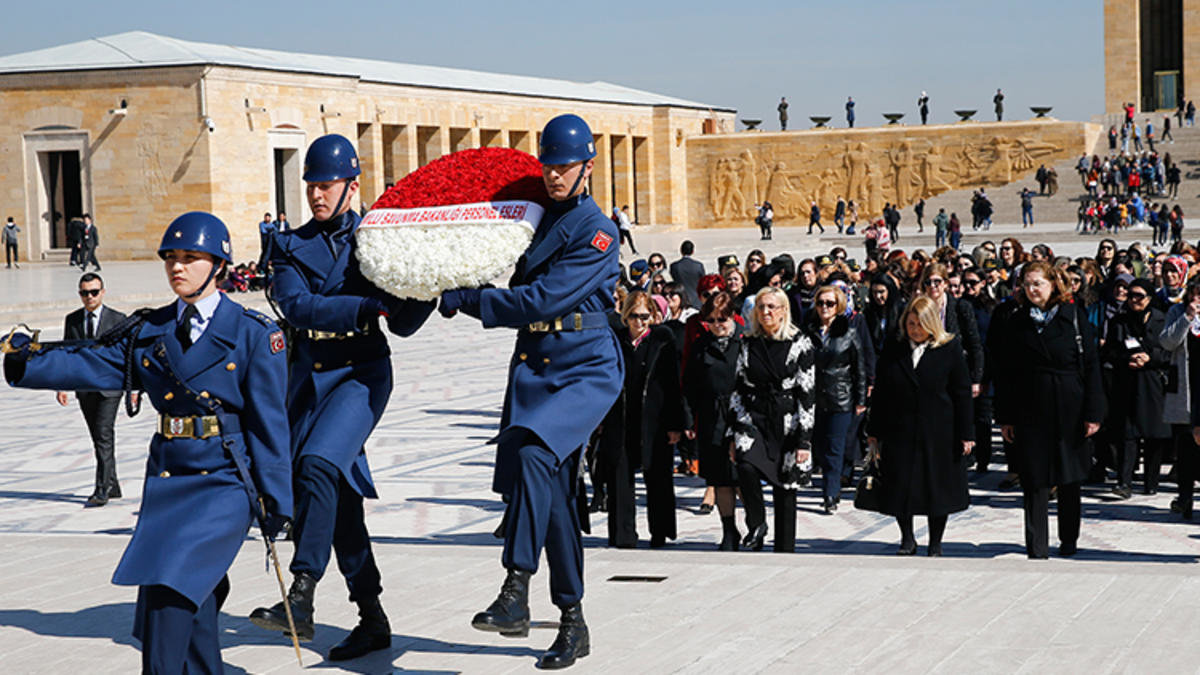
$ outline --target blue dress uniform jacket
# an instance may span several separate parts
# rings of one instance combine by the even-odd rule
[[[373,297],[388,308],[388,330],[402,337],[415,333],[433,311],[434,303],[395,299],[363,277],[356,258],[354,234],[362,219],[350,211],[327,222],[311,220],[296,230],[274,234],[272,246],[272,293],[287,321],[294,327],[334,333],[357,333],[346,339],[312,340],[302,333],[293,346],[291,372],[286,393],[292,428],[293,457],[297,462],[303,455],[316,455],[337,466],[352,488],[364,497],[377,498],[363,446],[384,411],[392,389],[391,365],[379,362],[390,355],[387,340],[373,317],[366,331],[358,323],[363,301]],[[330,238],[336,243],[336,252],[330,245]]]
[[[223,434],[205,439],[169,438],[157,432],[151,440],[138,523],[112,580],[117,585],[167,586],[200,606],[216,588],[239,551],[254,516],[246,488],[222,441],[248,461],[249,474],[272,514],[288,518],[293,514],[288,428],[283,397],[286,374],[286,359],[282,334],[268,318],[223,296],[206,331],[186,352],[175,335],[176,313],[174,304],[152,311],[136,333],[109,347],[87,340],[30,352],[23,371],[5,367],[14,387],[61,390],[122,390],[126,348],[133,339],[133,387],[145,392],[156,411],[172,416],[218,415]]]
[[[524,430],[536,434],[561,462],[584,445],[616,399],[624,383],[624,365],[616,335],[606,327],[602,329],[540,333],[520,330],[511,360],[502,418],[493,489],[502,494],[510,494],[517,469],[516,450],[520,449]],[[614,288],[619,276],[617,227],[586,194],[549,206],[507,289],[484,289],[479,302],[483,326],[521,328],[531,323],[565,317],[573,313],[607,313],[614,308]]]

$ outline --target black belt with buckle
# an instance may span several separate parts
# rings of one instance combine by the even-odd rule
[[[545,333],[569,331],[578,331],[605,328],[609,328],[608,317],[603,313],[592,312],[588,313],[574,313],[550,320],[530,323],[524,328],[528,333]]]
[[[362,332],[333,332],[308,329],[303,332],[304,336],[311,340],[316,341],[341,340],[351,339],[359,337],[364,337],[370,334],[370,331]]]

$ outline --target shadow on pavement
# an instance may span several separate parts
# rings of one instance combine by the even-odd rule
[[[489,410],[463,409],[426,409],[422,411],[427,414],[448,415],[473,415],[486,417],[501,418],[503,414],[499,411]]]
[[[76,503],[82,505],[86,502],[87,498],[69,494],[48,492],[0,490],[0,499],[9,499],[32,500],[72,503]]]

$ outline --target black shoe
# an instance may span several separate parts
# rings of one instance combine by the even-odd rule
[[[1118,484],[1112,488],[1112,493],[1120,499],[1125,500],[1130,499],[1132,495],[1132,491],[1130,487]]]
[[[601,490],[594,491],[592,500],[589,506],[589,513],[596,513],[606,511],[606,502],[607,500],[605,492]]]
[[[1077,552],[1077,543],[1073,542],[1061,542],[1059,548],[1058,553],[1060,557],[1073,557]]]
[[[91,495],[85,502],[85,508],[100,507],[106,505],[109,500],[108,496],[103,493],[98,491]]]
[[[1153,488],[1146,485],[1143,489],[1143,495],[1156,495],[1158,491],[1157,492],[1157,488]]]
[[[1170,502],[1169,509],[1172,513],[1181,513],[1182,511],[1180,504],[1180,498],[1176,497]]]
[[[119,484],[115,484],[108,490],[108,497],[111,499],[122,499],[122,492]]]
[[[663,548],[666,544],[666,537],[659,535],[652,535],[649,544],[650,548]]]
[[[576,660],[590,654],[590,637],[581,609],[581,603],[562,608],[559,630],[556,639],[536,664],[539,669],[549,670],[566,668],[574,664]]]
[[[1007,490],[1012,489],[1020,488],[1020,479],[1018,474],[1014,473],[1010,473],[999,483],[999,488]]]
[[[718,551],[739,551],[739,533],[735,528],[731,531],[728,531],[723,534],[723,537],[718,547]]]
[[[359,602],[359,623],[346,638],[333,647],[328,654],[328,661],[341,661],[357,658],[373,651],[389,648],[391,644],[391,635],[389,623],[377,596],[368,600]]]
[[[760,551],[763,549],[765,537],[768,531],[767,525],[763,523],[751,529],[745,536],[742,541],[742,547],[755,551]]]
[[[287,597],[296,629],[297,637],[300,641],[312,641],[315,631],[313,617],[314,612],[313,601],[317,580],[307,574],[301,573],[296,575]],[[262,628],[290,634],[286,607],[280,602],[269,608],[260,607],[252,611],[249,617],[251,622]]]
[[[896,550],[896,555],[903,556],[908,556],[915,555],[917,548],[917,544],[915,540],[910,542],[901,542],[900,547]]]
[[[834,501],[829,501],[824,504],[823,508],[825,515],[832,515],[837,512],[838,508],[838,503]]]
[[[472,626],[480,631],[497,632],[506,637],[527,637],[529,632],[530,614],[528,603],[528,592],[531,573],[523,570],[509,570],[497,598],[486,610],[475,615],[472,621]]]
[[[942,545],[940,542],[935,544],[930,544],[927,548],[927,557],[942,557],[943,555]]]
[[[708,515],[712,513],[714,509],[713,504],[702,503],[697,511],[698,515]]]

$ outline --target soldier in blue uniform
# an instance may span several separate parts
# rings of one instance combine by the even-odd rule
[[[160,309],[140,311],[98,339],[38,345],[22,334],[13,334],[4,366],[9,384],[22,388],[144,391],[160,415],[151,443],[137,527],[112,579],[118,585],[139,585],[134,634],[142,643],[143,673],[222,673],[217,616],[230,587],[226,574],[255,518],[270,539],[292,513],[291,463],[284,395],[286,363],[284,335],[266,316],[243,307],[217,292],[213,279],[221,268],[233,263],[226,225],[208,213],[194,212],[181,215],[169,225],[158,251],[177,301]]]
[[[360,170],[355,150],[345,137],[333,134],[317,138],[306,153],[304,176],[313,218],[299,229],[274,234],[271,246],[272,277],[271,294],[287,322],[297,331],[292,350],[287,395],[295,479],[294,555],[290,567],[294,580],[288,595],[300,640],[313,639],[313,598],[316,584],[327,568],[332,548],[349,590],[350,600],[358,605],[360,621],[347,638],[330,650],[329,660],[351,659],[390,646],[391,628],[378,598],[383,590],[364,521],[363,498],[377,498],[363,446],[382,414],[392,391],[392,373],[386,336],[379,327],[379,316],[385,316],[388,330],[401,337],[413,334],[431,314],[435,303],[395,299],[364,278],[355,256],[355,233],[361,218],[350,208]],[[253,610],[250,620],[263,628],[287,632],[286,608],[282,604]]]
[[[550,572],[551,599],[562,611],[558,636],[537,665],[545,669],[565,668],[590,652],[590,639],[581,608],[583,554],[577,498],[580,452],[617,397],[625,379],[619,344],[607,321],[619,272],[616,226],[584,191],[596,157],[592,133],[585,121],[573,114],[553,118],[544,128],[538,152],[546,187],[552,200],[507,288],[455,289],[444,293],[439,311],[448,317],[459,311],[480,319],[485,327],[501,326],[518,329],[501,421],[493,488],[508,498],[502,563],[508,572],[497,600],[472,620],[475,628],[508,636],[527,636],[529,628],[528,587],[544,545]]]

